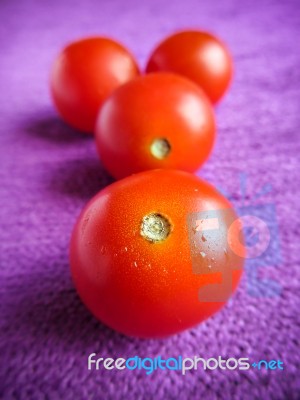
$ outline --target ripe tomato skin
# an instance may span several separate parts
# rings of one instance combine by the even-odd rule
[[[206,32],[196,31],[183,31],[174,34],[168,37],[158,45],[150,57],[146,67],[146,73],[164,71],[168,71],[184,75],[199,85],[205,92],[210,99],[212,103],[217,103],[226,91],[232,78],[233,66],[231,55],[225,45],[216,37]]]
[[[64,120],[75,128],[87,133],[93,133],[96,119],[99,109],[106,97],[116,88],[120,85],[137,76],[139,72],[136,62],[133,57],[122,45],[111,39],[102,37],[91,37],[74,42],[68,45],[59,55],[53,65],[50,78],[50,85],[53,101],[59,113]]]
[[[119,88],[106,100],[101,109],[96,124],[96,140],[98,152],[102,162],[111,175],[118,179],[137,172],[152,169],[178,169],[193,172],[199,168],[207,158],[211,151],[215,140],[215,122],[212,108],[205,94],[192,82],[181,76],[167,73],[158,73],[143,76],[131,81]],[[154,154],[153,144],[161,140],[167,140],[170,147],[168,154],[161,158]]]
[[[219,272],[207,274],[194,274],[191,258],[191,245],[188,237],[187,218],[189,213],[215,209],[220,219],[221,229],[228,230],[228,221],[223,217],[222,209],[228,209],[234,218],[235,213],[228,201],[211,186],[193,175],[181,171],[163,170],[153,170],[136,174],[114,183],[98,193],[87,205],[82,212],[73,231],[70,250],[71,271],[76,288],[81,298],[90,311],[100,320],[112,328],[126,335],[144,338],[156,338],[171,335],[196,325],[216,312],[223,306],[225,302],[202,302],[198,300],[198,292],[200,288],[209,284],[222,283],[221,270],[223,274],[233,274],[233,288],[237,287],[242,271],[243,259],[235,257],[229,252],[225,256],[224,251],[229,247],[226,234],[219,240],[209,239],[200,241],[201,250],[206,253],[206,257]],[[162,241],[152,242],[143,236],[141,223],[146,215],[158,213],[170,222],[169,235]],[[233,263],[238,269],[231,272],[230,267]],[[238,237],[231,237],[231,243],[237,241]]]

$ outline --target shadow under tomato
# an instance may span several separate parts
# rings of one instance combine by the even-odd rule
[[[186,337],[187,342],[192,343],[198,340],[196,331],[200,326],[169,337],[158,339],[142,339],[126,336],[117,332],[103,324],[94,317],[81,301],[70,278],[66,272],[69,268],[68,262],[60,263],[56,262],[57,269],[61,271],[62,277],[58,272],[52,273],[26,275],[14,288],[16,295],[3,324],[6,337],[10,338],[7,343],[8,355],[13,351],[15,340],[21,341],[18,345],[19,351],[30,348],[33,355],[48,346],[47,353],[68,354],[72,353],[74,359],[83,357],[86,364],[89,353],[96,353],[98,357],[132,357],[136,355],[143,357],[158,355],[166,357],[170,348],[175,348],[182,335]],[[203,332],[207,335],[212,328],[213,320],[211,319],[201,325]],[[43,265],[45,271],[50,268],[54,271],[55,264],[45,261]],[[147,349],[151,349],[151,354],[147,354]]]
[[[49,143],[39,144],[38,151],[45,151],[44,159],[40,161],[43,169],[43,176],[49,190],[71,196],[75,196],[86,200],[92,197],[100,190],[114,181],[114,180],[106,171],[98,157],[93,135],[85,134],[74,129],[63,122],[55,113],[48,110],[41,111],[28,117],[22,124],[22,131],[39,140],[44,140]],[[42,163],[47,164],[44,169]]]
[[[46,140],[46,141],[62,143],[72,143],[76,142],[93,140],[93,135],[89,134],[83,133],[73,128],[67,124],[57,115],[53,112],[47,111],[42,111],[33,115],[27,120],[23,121],[22,126],[23,130],[32,136]]]
[[[98,158],[93,157],[89,159],[84,158],[69,160],[63,160],[51,170],[51,175],[49,179],[49,190],[58,192],[65,195],[74,196],[87,200],[94,196],[95,194],[108,185],[114,182],[114,180],[105,170]]]
[[[33,279],[30,283],[27,276],[15,289],[18,289],[18,294],[22,293],[10,308],[10,313],[6,323],[7,324],[6,331],[11,338],[21,336],[25,347],[30,342],[37,349],[48,342],[52,348],[76,349],[77,352],[89,354],[89,352],[104,352],[109,342],[111,346],[116,344],[121,347],[133,340],[121,335],[107,327],[93,317],[81,301],[71,281],[66,282],[66,275],[59,281],[48,276],[48,281],[44,279],[41,275],[39,279]],[[70,267],[64,264],[64,269],[66,270]]]
[[[59,264],[58,260],[54,265],[53,261],[43,263],[43,268],[54,271],[57,266],[57,271],[52,274],[36,274],[26,275],[15,287],[15,293],[18,293],[10,307],[9,313],[5,319],[4,327],[7,337],[12,338],[7,342],[13,344],[16,339],[22,337],[19,347],[20,351],[24,348],[33,347],[31,351],[35,353],[50,345],[47,351],[59,353],[64,352],[70,352],[74,355],[87,357],[91,353],[96,352],[98,356],[108,356],[117,358],[126,353],[129,357],[133,354],[142,354],[144,347],[150,345],[155,348],[155,352],[159,352],[161,348],[169,343],[175,343],[177,339],[176,335],[172,337],[163,339],[141,339],[126,336],[115,331],[103,324],[94,317],[81,301],[68,274],[69,266],[67,261]]]

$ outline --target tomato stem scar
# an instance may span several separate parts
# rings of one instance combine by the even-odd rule
[[[151,242],[160,242],[165,240],[169,235],[171,231],[171,225],[168,219],[164,216],[158,213],[151,213],[143,217],[140,230],[140,234],[146,239]]]
[[[155,138],[150,147],[150,151],[153,157],[154,156],[156,158],[161,160],[165,158],[169,155],[171,150],[171,146],[168,140],[164,138],[157,138],[156,140]]]

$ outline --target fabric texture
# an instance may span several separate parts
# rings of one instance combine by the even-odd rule
[[[0,304],[1,312],[0,363],[0,398],[5,399],[210,399],[300,399],[299,308],[300,271],[299,264],[299,182],[300,72],[299,38],[300,34],[299,1],[253,0],[211,1],[207,0],[167,1],[78,0],[74,1],[2,0],[0,4],[0,131],[1,166],[0,171]],[[271,232],[271,247],[264,255],[247,261],[247,267],[239,289],[227,306],[215,316],[193,329],[163,340],[138,340],[119,335],[95,320],[82,304],[74,289],[69,271],[68,246],[73,225],[84,204],[111,180],[98,160],[93,139],[66,126],[58,117],[50,99],[48,83],[50,66],[56,55],[65,44],[74,39],[95,34],[110,36],[130,47],[143,68],[151,50],[162,38],[176,30],[190,27],[208,30],[216,34],[229,45],[235,62],[235,75],[229,92],[216,108],[218,131],[217,143],[209,160],[198,174],[225,192],[241,214],[258,215]],[[184,377],[179,371],[155,371],[147,376],[145,371],[87,370],[87,356],[94,351],[100,357],[195,357],[248,357],[252,361],[279,359],[284,362],[284,370],[238,370],[188,371]]]

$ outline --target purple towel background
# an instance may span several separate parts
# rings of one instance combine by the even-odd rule
[[[300,113],[300,14],[298,1],[237,0],[223,1],[195,0],[152,1],[92,0],[65,1],[2,0],[0,4],[0,131],[1,166],[0,171],[0,273],[1,279],[0,398],[7,399],[229,399],[300,399],[299,308],[299,211],[300,197],[298,169]],[[87,200],[110,181],[98,160],[92,138],[81,135],[61,122],[52,106],[48,91],[48,75],[53,58],[66,42],[85,35],[96,34],[108,35],[120,40],[131,49],[143,67],[154,44],[178,28],[195,27],[209,30],[220,36],[230,46],[235,62],[235,77],[229,93],[217,107],[218,139],[212,156],[199,174],[231,195],[236,207],[251,205],[258,210],[261,204],[275,203],[280,245],[275,243],[262,268],[259,260],[251,265],[260,277],[253,281],[253,271],[248,268],[237,293],[227,307],[205,323],[185,333],[163,340],[134,340],[115,333],[94,319],[80,302],[73,287],[69,272],[68,245],[72,227],[79,212]],[[159,356],[248,357],[253,361],[264,359],[282,359],[285,371],[219,371],[189,371],[185,377],[174,371],[156,371],[148,377],[144,371],[87,371],[87,357],[92,351],[103,357]],[[272,191],[256,201],[255,196],[267,184],[272,185]],[[263,278],[269,280],[262,297],[258,297]],[[270,209],[263,217],[271,224],[275,221]],[[246,193],[240,181],[241,173],[247,174]],[[278,286],[282,291],[276,296]]]

